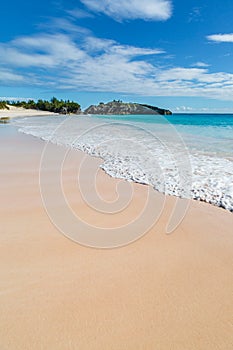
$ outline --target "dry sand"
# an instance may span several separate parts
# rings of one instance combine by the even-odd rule
[[[231,213],[206,204],[192,201],[189,210],[180,226],[170,235],[165,235],[165,228],[174,203],[174,198],[167,196],[165,207],[159,220],[146,235],[134,243],[118,249],[102,250],[84,247],[63,236],[50,221],[42,205],[38,182],[39,163],[44,145],[43,141],[21,134],[17,134],[11,126],[1,126],[0,131],[0,160],[1,164],[0,199],[0,245],[1,249],[0,282],[0,350],[64,349],[101,350],[169,350],[229,350],[233,347],[233,217]],[[124,223],[126,218],[123,211],[117,219],[115,215],[97,214],[84,203],[77,186],[77,166],[85,155],[75,151],[70,156],[64,168],[63,186],[72,209],[94,225],[113,226],[118,222]],[[110,201],[116,199],[115,187],[119,181],[109,177],[102,171],[97,172],[97,189],[104,199]],[[127,213],[129,217],[138,215],[138,208],[142,208],[148,186],[133,184],[135,192]],[[46,170],[48,188],[53,192],[54,175],[55,170],[51,161]],[[83,171],[90,174],[94,172],[99,163],[99,159],[92,159]],[[83,176],[82,180],[87,195],[93,196],[94,188],[88,185],[88,177]],[[155,209],[163,196],[154,192]],[[54,159],[59,153],[64,151],[63,147],[54,146]],[[54,207],[59,204],[54,200]]]
[[[9,109],[4,109],[0,110],[0,118],[3,117],[15,118],[24,117],[42,116],[55,115],[57,114],[55,113],[30,109],[25,109],[21,107],[9,106],[8,105]]]

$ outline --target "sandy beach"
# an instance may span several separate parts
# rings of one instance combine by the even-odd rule
[[[230,212],[201,202],[191,201],[189,209],[182,222],[172,234],[166,235],[166,229],[176,198],[166,197],[165,205],[159,218],[145,235],[135,242],[121,248],[107,250],[90,248],[77,244],[63,235],[50,220],[42,203],[39,184],[39,167],[45,143],[31,136],[18,133],[11,125],[0,127],[0,158],[1,166],[0,199],[0,241],[1,253],[0,276],[0,348],[4,350],[48,349],[127,350],[143,349],[154,350],[229,350],[233,348],[233,218]],[[141,213],[149,187],[132,183],[133,195],[127,208],[114,215],[98,213],[86,203],[80,192],[76,175],[85,155],[77,151],[71,151],[64,165],[62,180],[64,193],[72,210],[84,220],[95,226],[108,228],[126,224],[127,220],[133,220]],[[111,178],[98,168],[101,160],[89,157],[81,179],[86,198],[94,203],[96,188],[89,185],[89,174],[96,173],[96,186],[100,196],[108,203],[117,199],[116,187],[122,181]],[[52,208],[63,210],[56,201],[55,174],[57,170],[52,160],[45,170],[45,185],[54,195],[54,202],[50,202]],[[158,207],[165,196],[154,191],[154,209]],[[52,145],[54,159],[65,152],[64,148]],[[14,112],[9,110],[9,116],[14,117]]]
[[[49,112],[47,111],[35,110],[31,109],[27,109],[20,107],[10,106],[9,104],[9,109],[0,109],[0,118],[5,117],[13,118],[26,117],[41,116],[56,115],[56,113]]]

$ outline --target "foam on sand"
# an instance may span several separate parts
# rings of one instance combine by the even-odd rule
[[[36,118],[20,120],[16,122],[21,132],[33,135],[47,141],[81,150],[93,156],[102,158],[104,163],[100,166],[111,176],[153,186],[157,190],[163,193],[184,198],[190,198],[206,202],[233,211],[233,161],[223,153],[203,149],[203,144],[199,146],[190,142],[190,137],[182,131],[178,133],[174,126],[168,123],[164,125],[148,125],[141,123],[109,121],[90,117],[57,117],[41,119]]]

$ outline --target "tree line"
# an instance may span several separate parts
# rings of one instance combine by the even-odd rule
[[[8,105],[7,107],[7,102],[5,101],[0,101],[0,109],[9,109]]]
[[[0,101],[0,109],[9,109],[8,105],[14,106],[17,107],[22,107],[26,109],[32,109],[46,111],[57,113],[65,113],[63,114],[72,113],[78,113],[81,111],[79,103],[68,100],[59,100],[55,97],[54,97],[50,100],[51,101],[39,99],[36,103],[34,100],[22,101]]]

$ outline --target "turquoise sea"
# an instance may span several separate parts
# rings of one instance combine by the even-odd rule
[[[99,118],[107,120],[120,120],[125,122],[147,124],[150,129],[150,124],[155,125],[167,125],[168,123],[174,126],[179,133],[183,136],[190,147],[197,147],[200,149],[207,150],[213,153],[218,152],[222,152],[222,154],[233,159],[233,114],[172,114],[174,115],[162,117],[156,115],[114,116],[98,116]]]
[[[233,115],[223,114],[174,114],[170,116],[147,115],[87,116],[61,116],[26,118],[15,120],[14,124],[22,132],[33,135],[48,141],[85,151],[91,155],[101,157],[103,161],[102,168],[110,175],[128,180],[151,185],[160,192],[177,196],[205,201],[224,208],[233,212]]]

